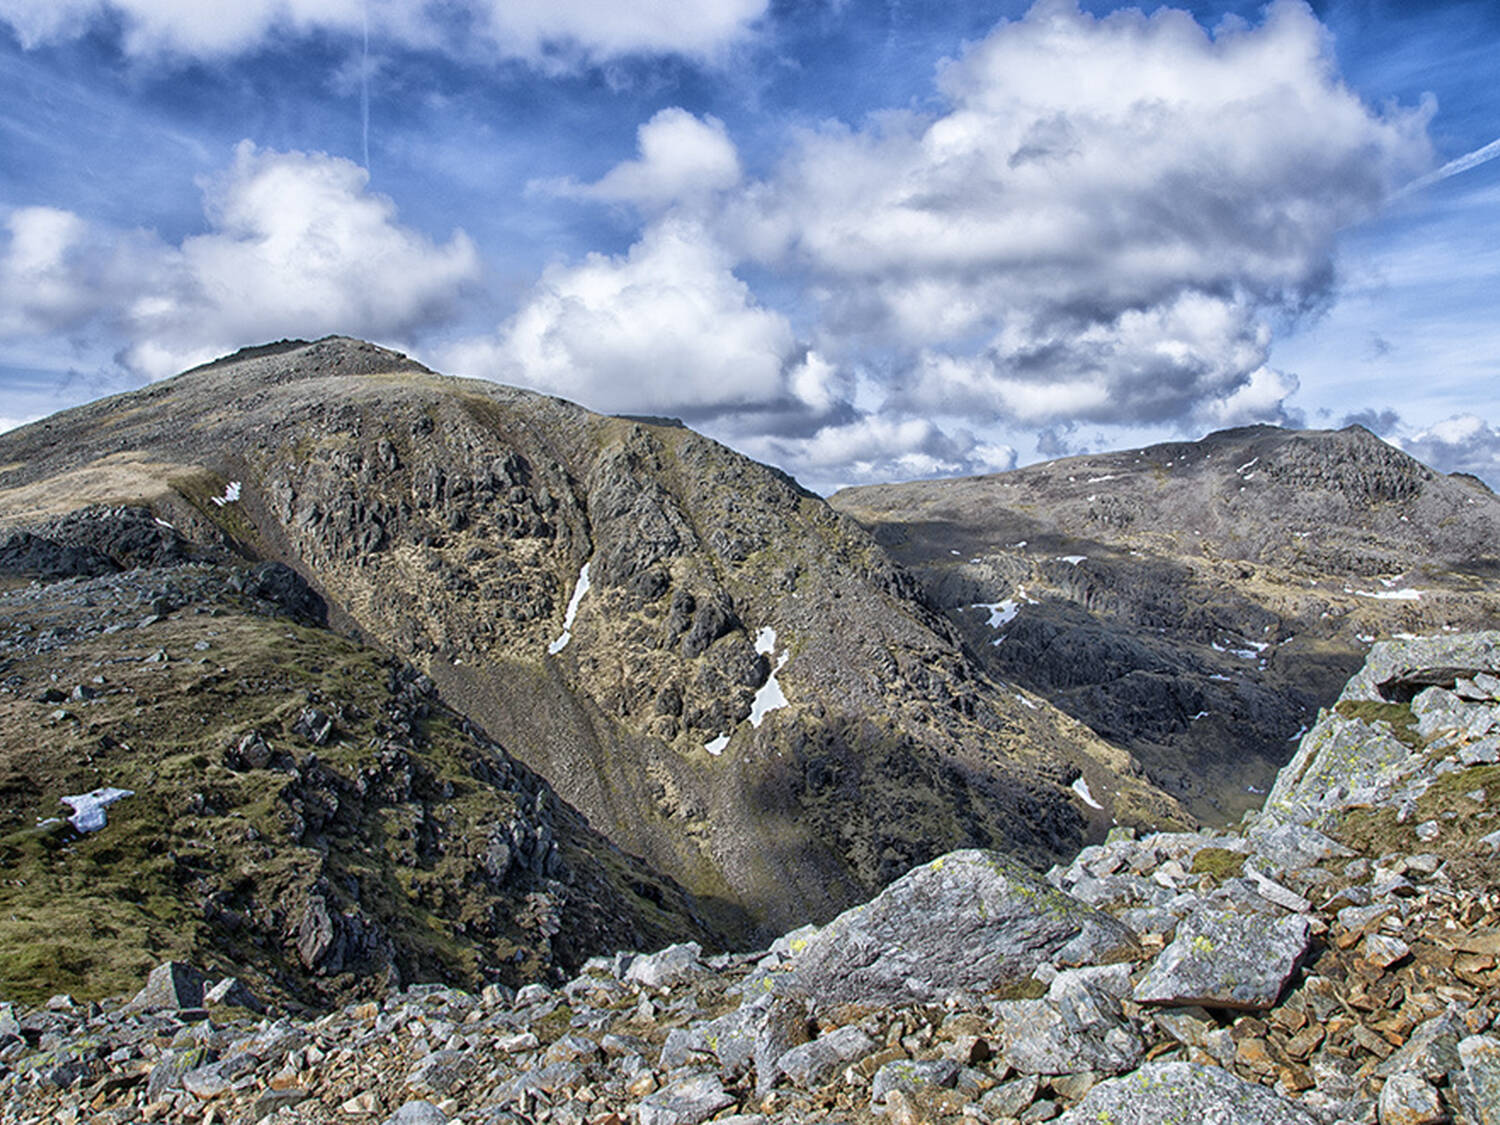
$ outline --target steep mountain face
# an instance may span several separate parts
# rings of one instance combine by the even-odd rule
[[[1178,804],[1139,778],[1131,758],[1031,693],[982,671],[945,618],[925,607],[914,582],[867,533],[786,477],[678,426],[599,416],[548,396],[438,376],[403,357],[354,340],[257,348],[141,391],[81,408],[0,437],[0,525],[12,528],[11,555],[35,561],[99,549],[84,535],[61,531],[66,514],[91,504],[143,504],[190,542],[295,567],[324,600],[336,627],[384,646],[429,676],[447,702],[478,720],[606,836],[688,887],[711,923],[740,936],[830,916],[918,863],[960,844],[999,848],[1039,865],[1068,854],[1115,822],[1168,826],[1184,820]]]
[[[276,562],[251,566],[188,542],[142,509],[96,507],[0,542],[0,569],[35,581],[0,592],[0,983],[0,996],[39,1002],[62,990],[85,1000],[113,994],[164,957],[188,960],[243,980],[262,998],[324,1006],[347,996],[378,994],[394,983],[439,980],[467,987],[553,976],[616,946],[715,936],[679,886],[609,844],[543,781],[444,701],[417,669],[326,629],[323,603],[292,570]]]
[[[1255,806],[1319,705],[1329,704],[1375,637],[1487,626],[1500,608],[1500,501],[1473,477],[1444,477],[1360,428],[1299,433],[1260,425],[1213,434],[1201,441],[1061,460],[993,476],[849,489],[832,498],[833,507],[854,517],[922,581],[930,599],[947,611],[990,674],[1020,682],[1137,756],[1154,780],[1203,818],[1223,822]]]

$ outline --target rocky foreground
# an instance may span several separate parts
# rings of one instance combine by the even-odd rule
[[[1217,1125],[1496,1125],[1500,1103],[1500,632],[1376,645],[1365,667],[1306,737],[1262,809],[1238,830],[1135,837],[1125,829],[1042,878],[993,852],[961,850],[914,869],[864,906],[785,936],[763,952],[706,957],[693,944],[593,960],[561,988],[489,986],[479,995],[423,984],[307,1020],[256,1014],[257,999],[233,980],[207,981],[187,965],[162,965],[134,1000],[83,1006],[62,995],[28,1012],[0,1006],[0,1114],[6,1122],[528,1122],[685,1125],[706,1121],[1067,1123],[1213,1122]]]

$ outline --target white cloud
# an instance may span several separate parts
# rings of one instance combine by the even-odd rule
[[[804,134],[773,177],[746,190],[724,218],[722,236],[748,257],[805,274],[820,289],[825,331],[849,353],[906,349],[918,389],[895,396],[913,410],[926,395],[948,412],[987,410],[1012,420],[1089,419],[1128,422],[1276,415],[1293,378],[1267,368],[1267,316],[1292,316],[1327,299],[1332,284],[1334,239],[1340,229],[1373,213],[1430,155],[1424,129],[1432,107],[1372,112],[1338,80],[1322,27],[1303,3],[1275,2],[1259,27],[1227,21],[1211,36],[1185,12],[1125,10],[1097,19],[1065,0],[1042,0],[1021,20],[1004,23],[941,70],[937,84],[948,106],[941,114],[889,113],[855,129],[835,125]]]
[[[0,317],[0,334],[14,338],[48,331],[100,333],[125,340],[125,363],[139,373],[158,378],[240,346],[290,335],[316,336],[337,332],[400,340],[424,324],[443,319],[464,286],[479,277],[478,254],[462,231],[440,245],[398,223],[394,202],[367,191],[367,173],[348,161],[318,154],[272,152],[243,142],[229,170],[205,187],[205,208],[211,230],[171,247],[150,234],[100,229],[69,213],[40,207],[13,212],[9,218],[10,240],[0,253],[0,292],[11,312]]]
[[[695,221],[671,216],[650,227],[625,256],[589,255],[582,263],[549,267],[524,305],[497,335],[456,344],[446,356],[446,366],[460,374],[483,376],[549,391],[604,411],[692,414],[775,403],[795,394],[793,383],[814,399],[824,395],[827,373],[807,367],[810,361],[783,315],[758,305],[746,284],[733,274],[731,260]]]
[[[1013,469],[1018,457],[1012,446],[983,442],[966,430],[947,432],[929,419],[888,415],[864,414],[848,420],[826,424],[804,439],[763,434],[737,437],[735,444],[752,455],[785,467],[807,486],[824,493],[849,485]]]
[[[368,16],[374,31],[418,47],[480,41],[496,54],[550,63],[600,61],[632,54],[680,54],[707,58],[745,36],[766,11],[766,0],[653,0],[652,4],[605,0],[368,0]],[[121,22],[125,49],[133,55],[175,54],[206,58],[249,50],[278,36],[323,31],[352,33],[362,29],[367,0],[243,0],[216,4],[193,0],[0,0],[0,19],[12,25],[24,46],[76,37],[111,19]]]
[[[1493,488],[1500,487],[1500,431],[1474,414],[1460,414],[1433,424],[1409,438],[1395,439],[1404,450],[1426,463],[1444,472],[1466,472],[1479,477]]]
[[[678,107],[661,110],[637,130],[639,158],[617,165],[596,183],[584,185],[569,181],[538,185],[556,194],[603,201],[629,203],[648,213],[661,212],[675,205],[699,206],[714,194],[737,186],[742,175],[738,154],[721,121],[712,117],[701,119]]]

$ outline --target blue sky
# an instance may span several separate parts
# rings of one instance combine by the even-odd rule
[[[441,370],[537,387],[606,411],[675,415],[814,486],[995,470],[1047,456],[1128,446],[1257,421],[1327,427],[1357,419],[1444,470],[1470,470],[1500,487],[1500,159],[1500,85],[1494,81],[1500,11],[1493,3],[1225,3],[1121,9],[1102,3],[665,0],[639,5],[580,0],[245,0],[220,10],[179,0],[0,0],[0,426],[139,385],[248,343],[342,331],[402,348]]]

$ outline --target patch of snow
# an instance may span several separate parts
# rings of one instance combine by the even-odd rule
[[[580,569],[579,576],[565,611],[564,626],[562,634],[548,645],[548,653],[555,655],[564,649],[571,640],[571,632],[582,598],[592,589],[589,574],[589,562],[585,562]]]
[[[1247,791],[1254,794],[1261,795],[1265,794],[1265,790],[1257,787],[1252,784],[1247,786]]]
[[[1208,678],[1212,680],[1224,682],[1230,682],[1232,678],[1230,676],[1220,673],[1213,673]]]
[[[790,653],[784,651],[776,660],[772,671],[766,682],[757,691],[752,702],[752,709],[749,718],[752,727],[759,728],[767,713],[788,706],[788,701],[777,679],[777,674],[787,663]],[[774,654],[776,647],[776,633],[773,627],[766,626],[759,631],[755,644],[756,653],[764,655]]]
[[[1086,804],[1095,809],[1102,810],[1103,806],[1096,802],[1092,796],[1088,784],[1082,776],[1072,782],[1071,788]]]
[[[1304,723],[1295,734],[1287,740],[1291,742],[1298,742],[1307,732],[1308,728],[1306,724]]]
[[[1086,502],[1093,503],[1097,501],[1097,494],[1090,494],[1087,498]]]
[[[237,502],[241,498],[242,481],[229,481],[222,497],[211,497],[212,502],[217,506],[222,507],[229,503]]]
[[[1210,713],[1208,710],[1200,710],[1199,712],[1190,717],[1190,721],[1196,721],[1208,717]]]
[[[1014,599],[1008,599],[995,603],[976,603],[969,608],[974,609],[982,609],[988,611],[989,615],[987,623],[989,627],[997,629],[1006,625],[1018,615],[1021,602]]]
[[[1081,555],[1071,555],[1069,556],[1060,556],[1056,557],[1055,561],[1061,561],[1066,562],[1076,567],[1082,562],[1087,560],[1087,556]]]
[[[1242,473],[1253,466],[1258,463],[1259,458],[1257,457],[1236,468],[1236,473]]]
[[[1040,710],[1039,705],[1023,695],[1016,693],[1015,698],[1024,705],[1033,710]]]
[[[949,553],[954,556],[961,556],[961,552],[956,549],[950,549]]]
[[[170,530],[176,530],[173,524],[159,517],[155,517],[153,522],[157,525]]]
[[[1420,600],[1422,591],[1411,588],[1403,588],[1399,589],[1388,589],[1376,591],[1353,590],[1345,592],[1351,592],[1356,596],[1384,600],[1413,601]]]
[[[1374,635],[1368,634],[1357,634],[1357,639],[1363,643],[1368,644],[1372,644],[1376,639]]]
[[[1010,549],[1023,549],[1028,545],[1028,541],[1022,540],[1010,545]]]
[[[1109,474],[1101,476],[1088,478],[1087,483],[1100,483],[1118,479],[1119,474]]]
[[[722,734],[709,742],[704,744],[704,749],[713,756],[720,756],[729,744],[730,738],[728,734]]]
[[[97,831],[105,827],[107,820],[106,808],[121,799],[135,795],[134,791],[105,786],[85,794],[61,797],[61,802],[75,810],[68,819],[77,830],[84,833]]]

